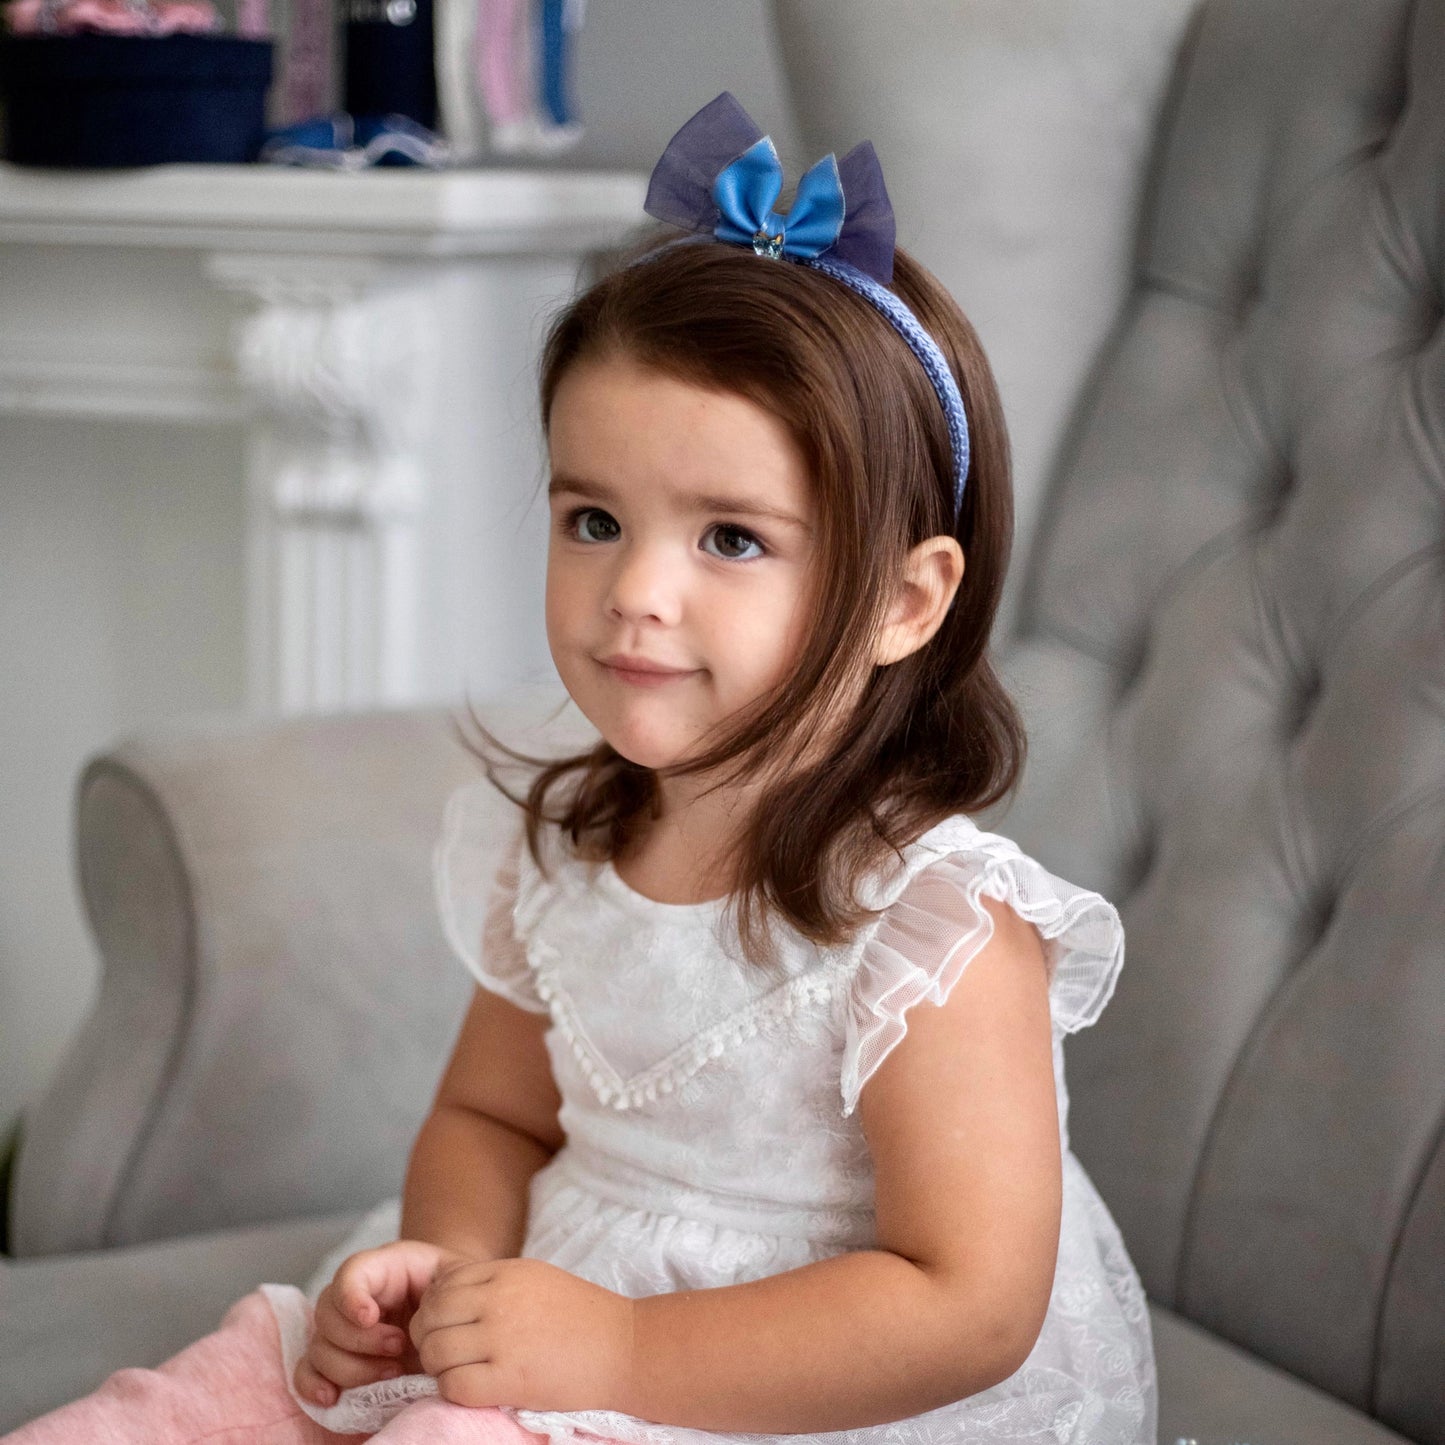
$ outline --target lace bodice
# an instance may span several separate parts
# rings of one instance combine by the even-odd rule
[[[1009,840],[959,815],[938,824],[857,889],[860,902],[880,913],[845,945],[825,949],[780,926],[778,959],[766,970],[743,959],[725,903],[665,905],[630,889],[612,866],[577,860],[545,829],[540,869],[516,832],[498,834],[496,804],[482,781],[450,799],[434,864],[439,908],[450,941],[477,981],[523,1009],[551,1016],[546,1043],[560,1096],[565,1145],[532,1181],[524,1252],[631,1296],[744,1282],[848,1250],[875,1247],[872,1164],[856,1106],[869,1079],[906,1034],[911,1009],[942,1002],[994,930],[983,896],[1004,901],[1038,929],[1048,963],[1060,1126],[1068,1124],[1061,1038],[1098,1018],[1124,958],[1119,916],[1105,898],[1056,878]],[[1144,1297],[1111,1219],[1076,1160],[1065,1152],[1063,1223],[1054,1292],[1041,1339],[1023,1369],[994,1389],[903,1423],[809,1437],[777,1436],[778,1445],[806,1438],[835,1445],[951,1445],[972,1441],[1153,1442],[1153,1362]],[[603,1410],[570,1414],[516,1410],[520,1423],[561,1442],[583,1429],[614,1440],[692,1445],[773,1440],[664,1427]],[[395,1235],[397,1221],[383,1208],[345,1249]],[[316,1415],[329,1429],[366,1428],[331,1412]]]

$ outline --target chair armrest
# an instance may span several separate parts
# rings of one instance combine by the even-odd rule
[[[76,806],[77,869],[85,907],[103,959],[100,993],[49,1090],[25,1116],[12,1189],[11,1247],[18,1257],[86,1250],[258,1222],[366,1208],[399,1191],[409,1146],[427,1106],[470,993],[469,977],[448,951],[434,908],[430,864],[446,796],[481,771],[455,735],[460,706],[268,722],[206,718],[149,730],[90,760],[79,781]],[[523,696],[483,713],[510,742],[530,744],[539,715],[537,698]],[[498,797],[499,842],[512,808]]]

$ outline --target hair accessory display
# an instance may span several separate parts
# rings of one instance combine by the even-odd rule
[[[572,96],[574,38],[585,22],[585,0],[478,0],[471,61],[488,120],[490,149],[500,154],[554,155],[577,144],[583,133]]]
[[[407,116],[396,114],[354,117],[343,111],[269,132],[257,158],[264,163],[323,169],[353,171],[376,166],[417,166],[440,169],[450,162],[450,149],[444,139]]]
[[[830,153],[811,167],[800,180],[791,209],[782,217],[773,208],[782,190],[783,175],[776,149],[730,92],[723,92],[682,126],[668,144],[653,171],[644,208],[653,217],[695,234],[686,240],[713,238],[728,244],[751,247],[759,256],[802,263],[839,281],[871,303],[894,326],[923,366],[945,412],[953,451],[955,521],[961,507],[970,454],[967,417],[957,382],[936,343],[906,304],[891,289],[895,240],[895,218],[872,143],[864,140],[839,161]]]
[[[222,31],[221,19],[210,0],[11,0],[5,11],[10,31],[17,35],[58,35],[101,34],[135,36],[162,36],[178,34],[213,34]]]

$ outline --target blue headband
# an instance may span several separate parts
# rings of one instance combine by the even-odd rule
[[[939,347],[907,305],[884,284],[892,281],[895,229],[893,213],[872,143],[863,141],[838,162],[831,152],[811,167],[799,183],[792,208],[784,218],[771,209],[782,189],[782,169],[771,139],[763,134],[730,92],[723,92],[681,127],[668,144],[653,171],[644,209],[655,218],[696,234],[688,241],[712,239],[752,248],[758,255],[795,261],[836,279],[872,304],[891,323],[921,363],[937,395],[947,421],[953,456],[955,526],[960,511],[970,456],[968,423],[959,387]]]

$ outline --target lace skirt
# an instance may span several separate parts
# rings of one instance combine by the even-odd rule
[[[1060,1249],[1048,1314],[1031,1356],[1013,1376],[986,1391],[927,1413],[883,1425],[806,1436],[716,1432],[662,1425],[611,1411],[545,1412],[508,1408],[519,1424],[559,1444],[596,1438],[639,1445],[980,1445],[1155,1445],[1157,1404],[1153,1354],[1146,1299],[1112,1218],[1074,1155],[1065,1154]],[[630,1297],[737,1283],[793,1269],[840,1252],[836,1237],[820,1244],[796,1233],[766,1233],[712,1220],[642,1208],[585,1185],[566,1165],[565,1150],[534,1179],[530,1227],[523,1252]],[[411,1400],[436,1391],[430,1377],[417,1376],[347,1392],[326,1412],[303,1400],[310,1414],[330,1429],[376,1430]],[[305,1292],[312,1302],[347,1254],[397,1238],[400,1205],[393,1199],[376,1208],[316,1270]],[[305,1299],[267,1287],[284,1338],[304,1329]]]

